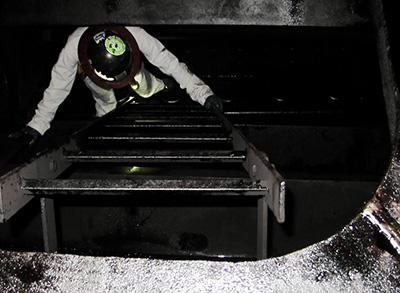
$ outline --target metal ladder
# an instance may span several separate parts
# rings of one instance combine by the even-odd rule
[[[278,222],[284,222],[285,183],[265,154],[258,151],[230,121],[216,108],[208,110],[201,106],[166,104],[161,105],[143,104],[133,104],[128,100],[114,111],[98,121],[75,134],[68,143],[55,150],[40,157],[32,163],[1,178],[2,190],[1,198],[8,195],[15,198],[36,196],[41,198],[41,206],[45,252],[57,252],[57,239],[53,200],[61,196],[83,196],[100,195],[111,196],[115,195],[128,197],[141,196],[145,193],[172,196],[176,194],[210,196],[250,196],[256,198],[258,209],[257,258],[262,259],[267,257],[267,231],[268,205],[273,212]],[[145,176],[136,175],[137,167],[153,165],[171,164],[171,174],[149,174]],[[78,176],[66,178],[60,176],[68,168],[78,168]],[[117,164],[130,165],[120,172],[108,172],[109,168]],[[10,189],[4,188],[11,179],[18,182]]]

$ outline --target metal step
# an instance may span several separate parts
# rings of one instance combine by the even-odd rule
[[[3,185],[5,191],[0,199],[14,197],[15,201],[35,196],[41,198],[41,205],[45,250],[49,252],[57,250],[57,236],[53,199],[63,197],[71,198],[77,204],[87,196],[102,196],[136,198],[151,196],[162,197],[182,196],[187,197],[225,197],[229,202],[229,197],[252,196],[257,203],[257,229],[258,233],[257,258],[266,258],[267,238],[268,205],[279,222],[284,222],[285,182],[269,161],[266,155],[258,151],[230,121],[215,108],[208,110],[202,107],[187,107],[159,105],[146,106],[125,104],[80,131],[73,136],[68,144],[59,147],[55,154],[44,155],[42,160],[31,164],[26,170],[16,171]],[[100,201],[108,199],[95,197]],[[40,170],[46,170],[43,176]]]
[[[201,113],[210,116],[210,111],[199,105],[176,105],[178,104],[171,105],[165,104],[160,107],[160,105],[142,104],[135,104],[134,107],[128,107],[124,109],[124,114],[129,113],[159,113],[157,114],[164,113],[171,113],[178,114],[182,115],[183,112],[186,115]]]
[[[124,128],[147,129],[192,129],[196,130],[203,129],[221,129],[221,124],[213,124],[204,122],[202,125],[198,121],[194,124],[184,123],[183,121],[171,123],[171,121],[165,120],[161,120],[153,121],[155,120],[143,121],[136,121],[133,124],[132,121],[123,121],[115,120],[111,122],[102,126],[105,128]]]
[[[226,196],[241,195],[266,196],[267,188],[255,183],[251,180],[237,179],[212,179],[209,178],[200,180],[199,179],[171,180],[159,180],[137,179],[133,180],[127,179],[112,180],[92,179],[57,179],[53,180],[43,179],[26,179],[20,189],[31,191],[33,195],[36,195],[41,197],[53,195],[77,195],[81,196],[86,195],[122,195],[135,196],[137,192],[149,191],[154,192],[161,192],[166,195],[175,192],[189,192],[188,195],[195,193],[217,194]]]
[[[232,142],[232,137],[211,136],[213,135],[203,136],[196,135],[188,136],[189,135],[183,136],[178,135],[174,136],[146,136],[124,135],[94,135],[87,138],[88,140],[113,141],[120,141],[143,142],[148,142],[171,143],[196,143],[200,142],[204,143],[227,142]]]
[[[206,162],[238,163],[243,162],[246,157],[245,152],[237,152],[230,150],[139,150],[135,149],[133,150],[97,150],[75,151],[66,151],[64,155],[69,162],[98,162],[102,163],[107,162],[154,162],[158,163],[167,162],[208,163]]]
[[[180,112],[174,113],[145,113],[139,112],[137,113],[124,113],[124,115],[120,115],[116,116],[116,119],[121,120],[139,120],[137,121],[143,120],[150,121],[148,120],[155,121],[182,121],[182,119],[185,121],[199,120],[208,121],[212,121],[217,122],[216,117],[207,112],[203,113],[178,113]]]

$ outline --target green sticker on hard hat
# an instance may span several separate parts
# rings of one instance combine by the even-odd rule
[[[126,46],[124,42],[120,37],[116,36],[110,36],[106,38],[105,43],[106,49],[109,53],[113,55],[118,56],[122,55],[126,50]]]

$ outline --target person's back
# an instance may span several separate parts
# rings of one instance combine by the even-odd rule
[[[68,96],[72,88],[78,70],[82,69],[84,75],[83,79],[86,85],[90,89],[95,102],[96,116],[100,117],[115,109],[117,102],[114,89],[130,86],[135,93],[144,98],[148,98],[161,91],[168,90],[168,83],[156,77],[146,69],[141,59],[141,52],[152,65],[157,67],[167,76],[174,79],[179,84],[180,88],[185,89],[191,99],[208,108],[213,105],[222,111],[222,102],[206,84],[194,74],[188,70],[187,66],[165,48],[163,44],[139,27],[102,26],[94,27],[80,27],[71,34],[57,61],[52,70],[52,76],[50,84],[43,94],[43,98],[38,105],[34,116],[24,128],[11,134],[10,138],[18,138],[22,136],[30,136],[29,145],[33,145],[50,127],[59,106]]]

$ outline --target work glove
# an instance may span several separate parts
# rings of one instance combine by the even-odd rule
[[[163,92],[167,93],[171,92],[175,90],[179,87],[177,82],[171,77],[167,77],[163,79],[164,85],[164,87]]]
[[[215,95],[210,95],[206,100],[204,104],[204,107],[208,109],[211,109],[211,105],[213,105],[217,108],[222,112],[223,108],[223,104],[221,99]]]
[[[23,139],[28,141],[28,144],[30,147],[34,145],[38,140],[41,136],[41,135],[38,131],[33,128],[29,126],[26,126],[21,129],[10,134],[9,137],[9,138],[14,139]]]
[[[160,100],[168,104],[177,103],[182,100],[185,96],[184,95],[184,91],[180,88],[178,83],[176,82],[174,78],[170,77],[167,77],[163,79],[164,84],[164,88],[161,92],[161,93],[158,97]]]

